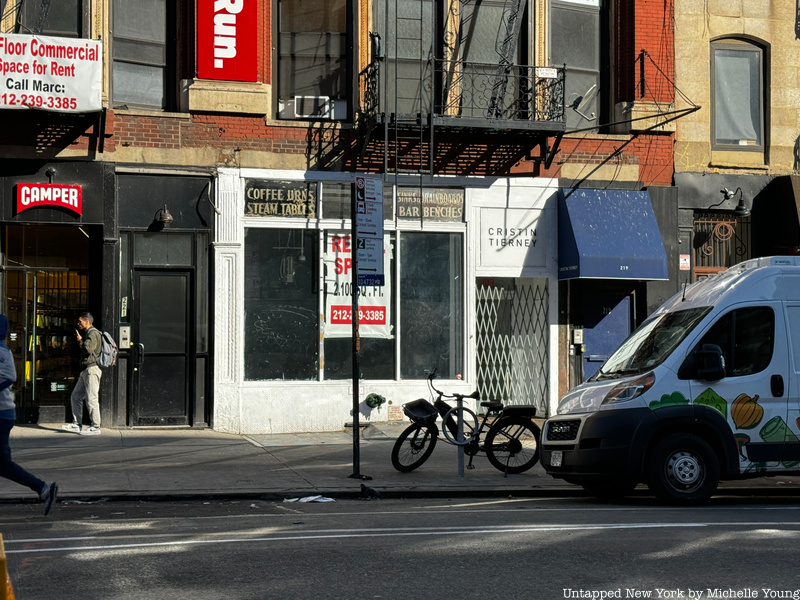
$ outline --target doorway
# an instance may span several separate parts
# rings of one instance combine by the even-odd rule
[[[17,381],[13,387],[20,423],[64,422],[71,413],[69,397],[80,369],[78,348],[75,336],[75,322],[78,315],[89,308],[89,240],[86,231],[76,227],[8,225],[5,231],[4,264],[5,271],[4,284],[5,309],[9,322],[8,345],[14,357]]]
[[[595,290],[593,294],[585,294],[582,298],[582,311],[584,334],[583,370],[581,381],[585,381],[597,372],[600,367],[630,334],[632,330],[633,312],[632,296],[625,291],[611,291]]]
[[[190,424],[190,399],[193,395],[191,369],[195,362],[192,308],[194,304],[192,274],[191,270],[165,269],[135,269],[133,281],[133,308],[131,323],[132,373],[131,424],[135,426],[149,426],[158,425],[185,426]]]

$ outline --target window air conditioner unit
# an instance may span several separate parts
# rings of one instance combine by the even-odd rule
[[[328,119],[332,118],[333,104],[329,96],[298,96],[294,98],[294,107],[295,117],[300,118],[315,118]]]

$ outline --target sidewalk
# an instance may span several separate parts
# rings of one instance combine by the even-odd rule
[[[380,423],[366,426],[360,440],[360,474],[372,477],[366,481],[350,477],[354,471],[352,432],[269,435],[232,435],[206,430],[174,429],[104,429],[101,436],[82,436],[60,430],[60,424],[17,426],[12,430],[11,443],[14,460],[41,478],[59,481],[60,496],[65,500],[199,498],[223,497],[279,500],[317,495],[336,498],[360,497],[362,482],[386,497],[442,496],[533,496],[582,494],[581,489],[548,476],[539,464],[525,474],[505,476],[480,455],[475,458],[475,470],[464,470],[464,476],[459,476],[457,448],[439,441],[429,461],[412,473],[398,473],[391,465],[390,454],[395,438],[406,425]],[[721,484],[720,492],[736,493],[754,489],[771,494],[800,495],[800,477],[773,477]],[[0,478],[0,502],[36,500],[28,489]]]

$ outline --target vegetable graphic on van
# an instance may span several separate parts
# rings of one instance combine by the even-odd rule
[[[668,395],[666,394],[662,395],[661,399],[652,401],[649,404],[650,409],[654,410],[668,406],[687,405],[688,401],[681,393],[676,391]]]
[[[727,402],[712,389],[708,388],[694,399],[694,405],[703,405],[711,407],[721,413],[723,417],[727,419]]]
[[[764,411],[763,407],[757,403],[759,397],[756,393],[752,398],[744,393],[738,396],[731,405],[731,416],[737,429],[751,429],[757,426],[761,421],[763,417]]]
[[[794,433],[789,428],[783,419],[779,416],[775,416],[764,425],[759,432],[759,434],[764,442],[776,442],[781,443],[792,442],[796,442],[800,441]],[[787,468],[793,467],[800,463],[800,461],[782,461],[782,465]]]

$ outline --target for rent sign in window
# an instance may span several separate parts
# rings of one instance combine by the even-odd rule
[[[100,111],[102,107],[102,43],[95,40],[12,34],[1,34],[0,42],[0,109],[35,109],[59,112],[73,112],[78,113]]]
[[[325,267],[325,295],[326,315],[324,336],[328,338],[352,336],[352,286],[353,251],[351,237],[348,233],[330,233],[326,233],[324,261]],[[359,336],[366,338],[392,338],[391,314],[391,277],[386,275],[383,286],[359,286]],[[383,244],[384,252],[383,273],[390,274],[391,244],[389,239],[385,239]]]

